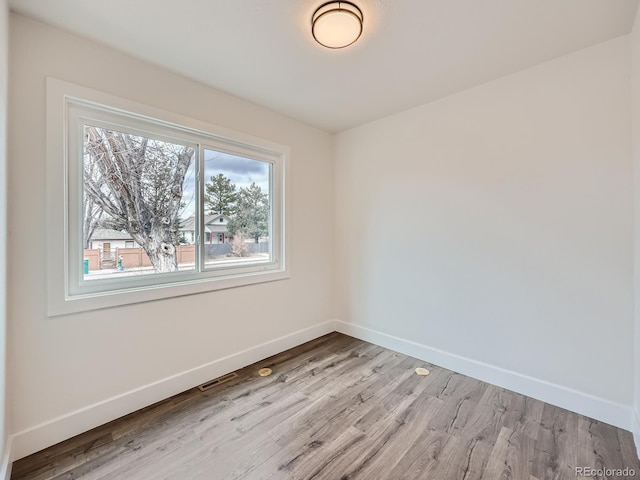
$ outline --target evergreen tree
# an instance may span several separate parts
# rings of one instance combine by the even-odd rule
[[[238,197],[236,190],[236,185],[231,182],[232,181],[221,173],[211,177],[211,181],[205,185],[205,202],[210,214],[221,214],[227,216],[233,215]]]
[[[236,210],[234,214],[230,219],[228,226],[229,231],[233,235],[241,233],[252,238],[258,243],[260,237],[268,234],[269,230],[269,215],[270,211],[269,196],[254,182],[248,187],[244,188],[240,188],[237,198]]]

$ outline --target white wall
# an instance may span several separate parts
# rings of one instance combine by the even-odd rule
[[[631,52],[631,65],[632,69],[631,77],[632,113],[632,157],[634,176],[634,225],[635,229],[634,242],[634,269],[635,329],[635,368],[634,372],[635,394],[633,421],[633,426],[636,445],[640,453],[640,10],[639,8],[633,29],[630,36]]]
[[[5,456],[6,439],[8,432],[6,424],[6,364],[6,335],[7,331],[6,324],[6,240],[7,223],[6,216],[6,180],[7,148],[8,72],[8,51],[9,47],[8,26],[8,8],[6,0],[0,0],[0,462],[4,462]],[[9,465],[0,463],[0,479],[3,479],[1,471]]]
[[[314,338],[332,326],[324,323],[332,317],[332,290],[331,285],[333,218],[331,136],[325,133],[252,104],[105,47],[20,16],[12,15],[10,45],[9,212],[9,250],[30,253],[9,256],[9,307],[14,446],[15,454],[19,457],[141,406],[206,380],[204,376],[224,373],[220,369],[238,367],[237,362],[259,359],[283,349],[289,343]],[[290,146],[291,152],[292,279],[288,280],[48,319],[45,312],[45,231],[45,76],[51,76]],[[243,351],[301,330],[305,332],[248,353]],[[229,363],[227,355],[241,360]]]
[[[542,398],[628,427],[633,393],[632,198],[630,151],[629,38],[621,37],[420,107],[338,134],[335,147],[336,231],[336,297],[339,318],[349,323],[345,330],[372,332],[370,337],[406,345],[442,363]]]

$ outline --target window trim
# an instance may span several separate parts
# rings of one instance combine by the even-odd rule
[[[168,298],[285,279],[290,277],[289,242],[288,174],[290,149],[283,145],[143,104],[49,77],[47,83],[47,257],[48,315],[54,316]],[[78,215],[78,190],[81,198],[83,188],[78,188],[78,172],[71,171],[79,159],[70,156],[78,151],[79,145],[70,145],[70,124],[79,110],[88,109],[130,120],[126,127],[135,130],[144,130],[143,126],[154,125],[172,132],[169,140],[199,138],[199,156],[204,148],[210,148],[271,163],[272,234],[270,240],[273,250],[272,261],[268,265],[258,262],[245,266],[224,267],[187,274],[154,274],[151,281],[130,281],[126,289],[99,289],[110,282],[93,283],[87,288],[77,288],[86,282],[78,281],[78,272],[71,272],[78,260],[70,260],[71,248],[77,248],[77,239],[73,241],[70,229],[83,228],[70,214]],[[195,189],[200,190],[204,172],[200,169]],[[202,230],[203,208],[196,207],[196,215],[200,216]],[[169,277],[166,283],[148,283]],[[175,131],[185,134],[175,136]],[[77,198],[71,199],[70,191]],[[78,238],[82,233],[74,232]],[[157,138],[155,128],[152,133]]]

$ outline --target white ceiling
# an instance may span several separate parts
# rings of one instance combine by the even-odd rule
[[[324,0],[9,0],[13,10],[93,39],[328,131],[337,132],[450,94],[629,32],[632,26],[639,0],[354,0],[364,12],[364,33],[356,44],[342,50],[328,50],[315,43],[310,35],[310,20],[313,12]]]

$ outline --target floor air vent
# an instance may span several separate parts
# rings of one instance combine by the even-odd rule
[[[238,377],[238,374],[234,372],[227,374],[214,379],[202,384],[197,387],[200,391],[205,391],[226,382]]]

